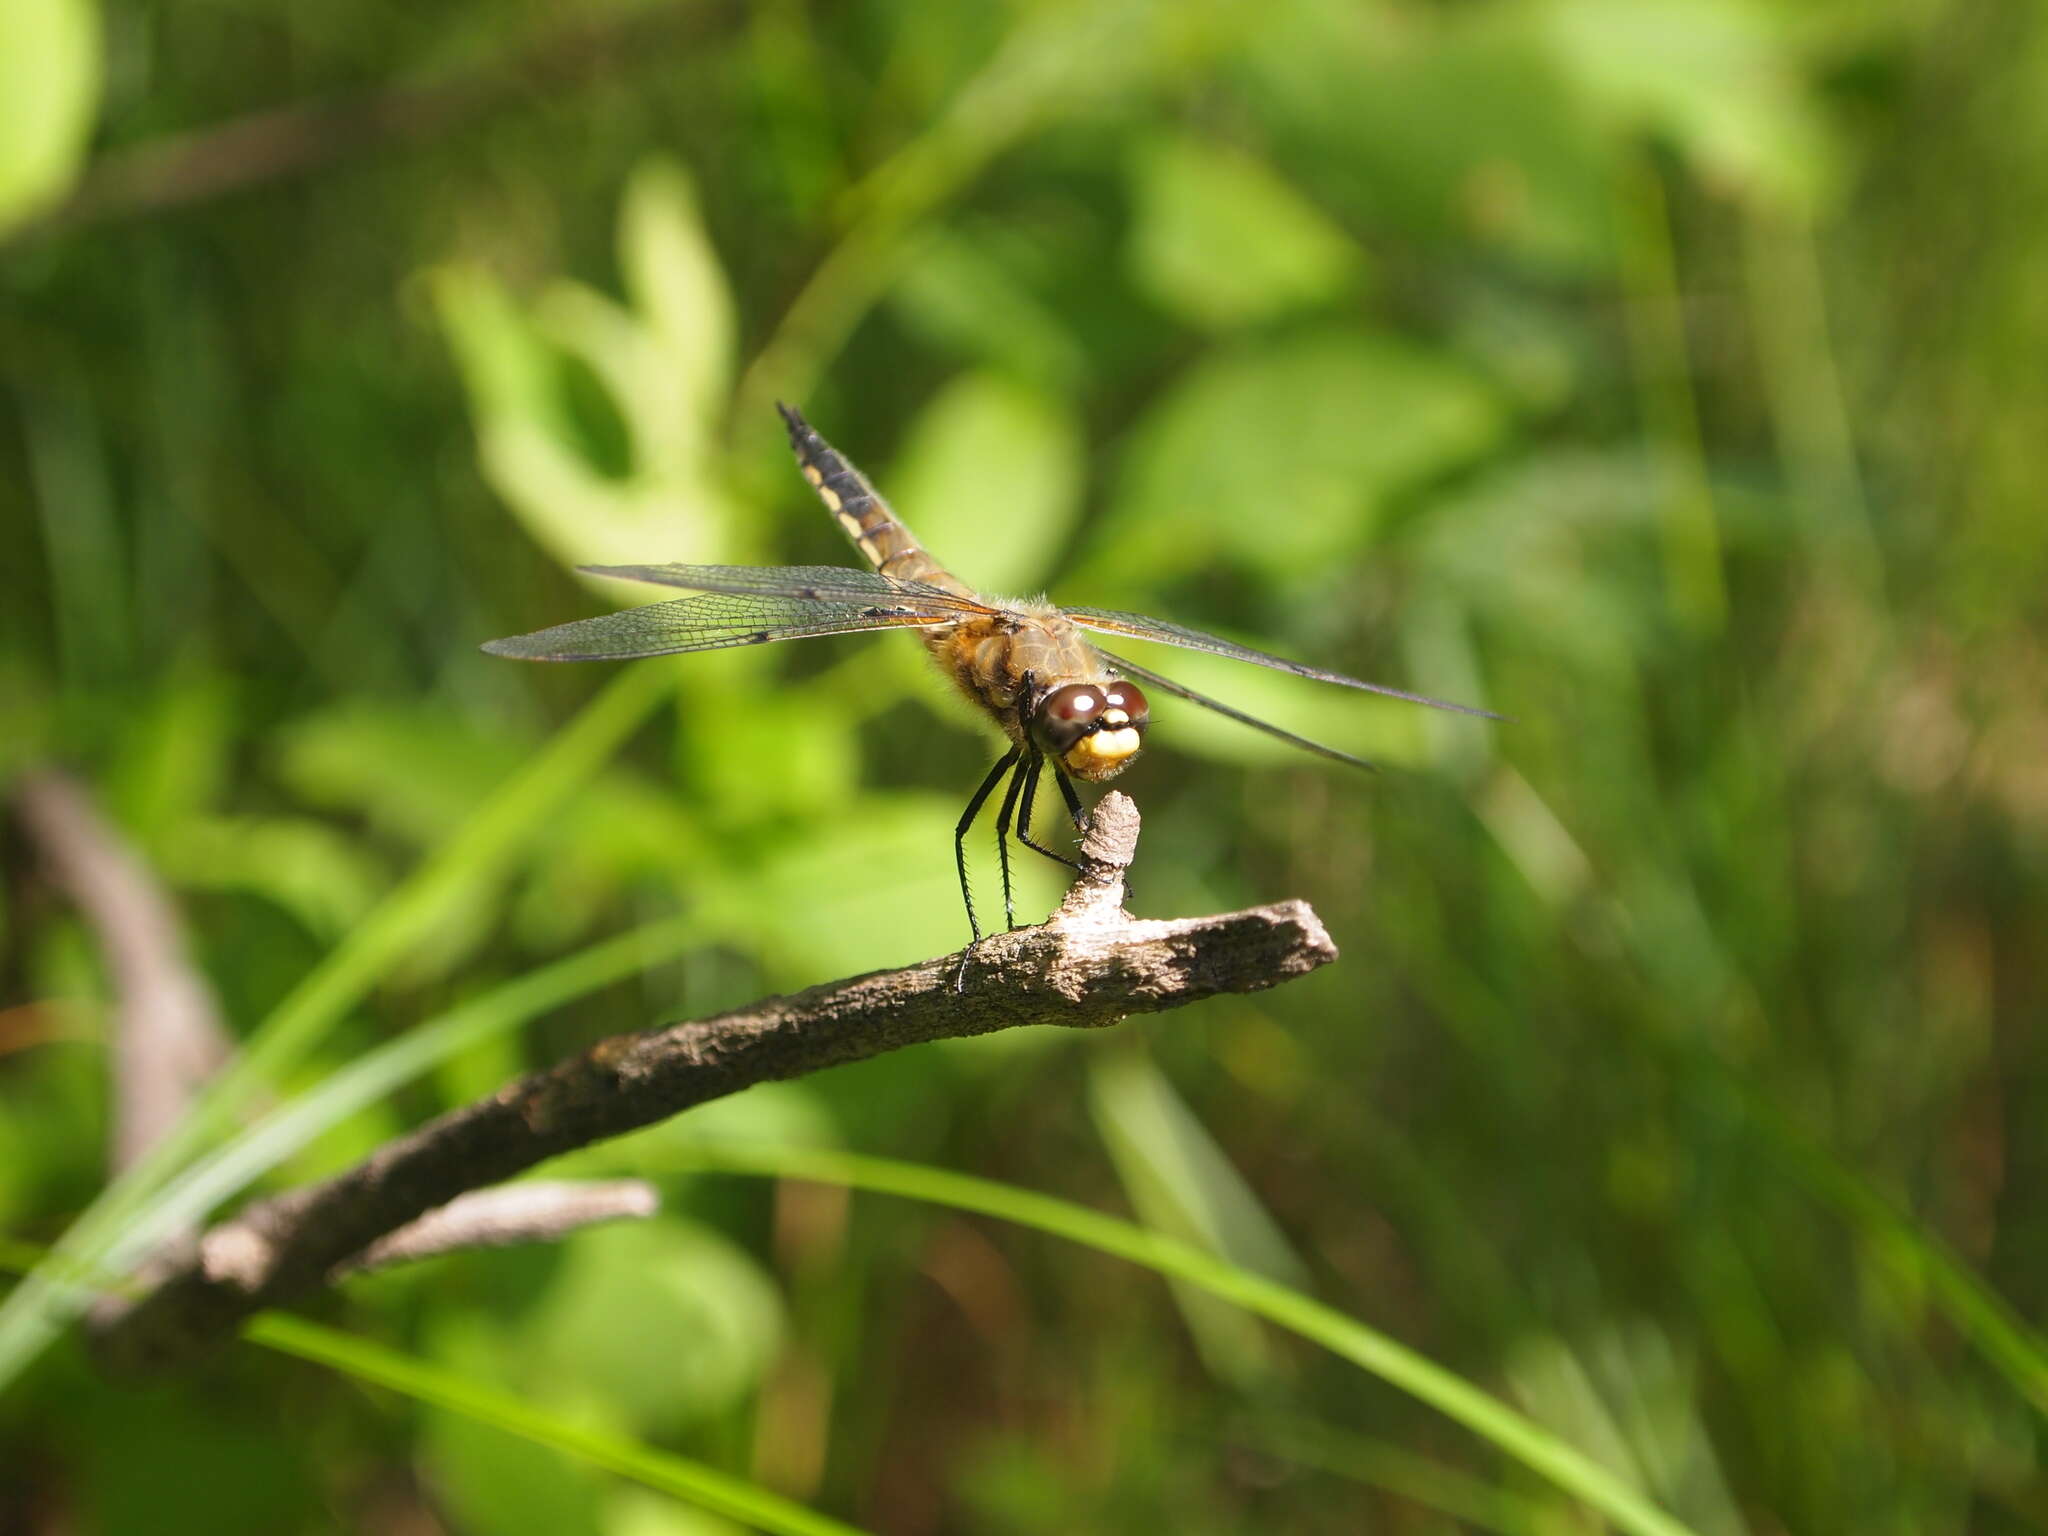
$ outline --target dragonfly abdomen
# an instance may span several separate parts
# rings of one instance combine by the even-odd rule
[[[812,429],[800,414],[788,405],[777,405],[789,430],[790,440],[802,472],[843,530],[876,570],[897,580],[923,582],[968,596],[973,594],[936,561],[854,466]]]

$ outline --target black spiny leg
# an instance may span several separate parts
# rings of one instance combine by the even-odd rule
[[[964,846],[965,837],[990,794],[1019,757],[1022,748],[1012,747],[991,770],[974,793],[956,827],[956,864],[960,887],[970,924],[970,950],[982,937],[976,916],[968,877]],[[964,979],[965,954],[963,953],[961,974]]]
[[[1004,899],[1006,930],[1015,929],[1013,890],[1008,845],[1013,815],[1022,785],[1032,764],[1038,759],[1033,751],[1019,762],[1006,790],[998,814],[996,836]]]
[[[1030,830],[1035,794],[1046,758],[1035,752],[1027,761],[1023,769],[1024,780],[1017,824],[1017,837],[1021,843],[1071,870],[1078,871],[1080,866],[1077,862],[1032,840]],[[1055,764],[1055,774],[1061,773]]]
[[[1070,816],[1078,832],[1085,833],[1087,829],[1088,819],[1070,779],[1057,762],[1053,765],[1055,775]]]

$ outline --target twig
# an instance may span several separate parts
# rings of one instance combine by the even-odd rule
[[[68,894],[95,932],[106,959],[115,996],[110,1061],[113,1090],[110,1157],[115,1168],[125,1167],[180,1117],[198,1087],[224,1063],[232,1049],[211,988],[188,959],[177,911],[151,872],[99,814],[80,787],[65,775],[48,770],[27,773],[17,781],[12,795],[16,817],[39,852],[53,882]]]
[[[113,1301],[95,1320],[102,1359],[116,1369],[156,1369],[192,1359],[217,1345],[254,1311],[321,1289],[335,1268],[386,1234],[470,1190],[497,1183],[552,1156],[655,1123],[688,1108],[765,1081],[788,1079],[917,1043],[977,1035],[1028,1023],[1104,1028],[1134,1013],[1169,1010],[1220,993],[1265,989],[1331,961],[1337,952],[1313,912],[1298,900],[1216,916],[1169,921],[1135,921],[1120,906],[1138,831],[1136,807],[1113,793],[1097,806],[1081,850],[1082,873],[1057,913],[1044,925],[987,938],[971,952],[965,992],[956,992],[957,955],[825,985],[706,1020],[619,1036],[400,1137],[338,1177],[259,1202],[149,1267],[141,1301]]]
[[[659,1191],[641,1179],[603,1181],[526,1181],[467,1193],[378,1239],[357,1255],[338,1264],[329,1274],[329,1280],[467,1249],[501,1247],[553,1241],[583,1227],[614,1220],[651,1217],[660,1207]]]

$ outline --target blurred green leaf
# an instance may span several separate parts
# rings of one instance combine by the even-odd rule
[[[435,1496],[469,1529],[504,1536],[601,1536],[596,1482],[587,1468],[564,1458],[535,1455],[528,1443],[459,1410],[433,1409],[423,1415],[419,1453]],[[489,1361],[512,1353],[511,1340],[484,1318],[451,1317],[430,1346],[443,1368],[455,1374],[488,1378]]]
[[[734,938],[776,957],[779,964],[807,981],[909,962],[959,947],[967,938],[953,862],[953,833],[962,801],[908,794],[871,795],[859,820],[837,819],[765,847],[755,869],[736,871],[707,900],[707,919]],[[984,927],[1000,923],[1000,900],[987,854],[970,847]]]
[[[1624,126],[1666,134],[1711,179],[1781,204],[1804,209],[1820,198],[1835,178],[1833,149],[1801,77],[1803,63],[1794,48],[1799,22],[1785,10],[1747,0],[1543,0],[1537,8],[1560,70],[1580,84],[1600,109]]]
[[[855,732],[859,709],[887,690],[877,683],[876,650],[890,650],[892,637],[854,636],[827,638],[806,646],[814,660],[838,651],[845,653],[831,673],[796,684],[779,675],[775,664],[748,651],[684,659],[682,728],[677,745],[678,784],[671,790],[704,819],[723,828],[786,824],[791,817],[814,818],[839,806],[861,775]],[[839,688],[822,685],[836,678]]]
[[[434,293],[441,322],[469,387],[482,462],[492,486],[529,531],[565,565],[725,559],[732,556],[733,510],[724,489],[713,436],[729,382],[735,316],[723,273],[701,223],[692,186],[679,167],[652,161],[635,173],[620,216],[620,253],[633,308],[576,282],[556,281],[524,315],[494,275],[474,266],[448,266],[435,274]],[[564,358],[587,366],[627,433],[627,463],[617,466],[596,462],[574,417]]]
[[[1176,134],[1142,140],[1129,156],[1135,208],[1127,257],[1136,283],[1164,308],[1200,327],[1221,331],[1323,304],[1337,297],[1351,284],[1360,265],[1360,251],[1346,234],[1266,165],[1232,146]]]
[[[601,1521],[605,1536],[739,1536],[747,1527],[699,1509],[626,1486],[609,1492],[603,1500]]]
[[[562,1244],[561,1260],[545,1296],[510,1344],[518,1378],[547,1398],[572,1401],[587,1396],[612,1420],[653,1438],[666,1438],[712,1415],[728,1411],[757,1389],[780,1344],[783,1311],[774,1285],[751,1256],[713,1229],[667,1215],[650,1220],[609,1224],[580,1232]]]
[[[388,872],[365,850],[330,826],[306,818],[192,817],[161,840],[161,864],[166,875],[181,886],[198,890],[243,890],[264,897],[290,913],[316,939],[332,942],[365,915],[389,884]]]
[[[1485,382],[1445,355],[1387,335],[1328,327],[1303,335],[1219,349],[1205,357],[1164,395],[1135,433],[1118,482],[1115,506],[1100,527],[1085,569],[1098,586],[1112,574],[1136,572],[1157,582],[1225,558],[1279,577],[1352,555],[1374,539],[1380,517],[1397,494],[1472,461],[1495,444],[1507,426],[1501,405]]]
[[[894,307],[910,327],[940,347],[1050,390],[1072,391],[1084,380],[1090,367],[1089,353],[1068,317],[1044,301],[1004,261],[995,240],[1002,232],[947,228],[933,231],[922,239],[906,259],[891,291]]]
[[[681,385],[676,415],[657,424],[661,434],[676,442],[675,457],[678,464],[700,463],[708,452],[708,432],[718,423],[731,385],[736,324],[733,299],[723,267],[703,223],[695,186],[682,166],[656,159],[640,166],[626,188],[618,240],[628,293],[670,362]]]
[[[530,751],[516,738],[486,733],[440,709],[361,702],[311,716],[280,732],[280,773],[307,801],[364,816],[377,830],[410,844],[430,846],[479,794]],[[628,880],[651,873],[672,874],[707,857],[705,836],[687,801],[673,789],[617,768],[596,775],[572,804],[536,836],[526,866],[528,884],[519,901],[521,930],[560,943],[576,938]],[[479,890],[475,901],[450,916],[456,931],[439,935],[426,966],[446,965],[493,910],[494,892]]]
[[[1276,141],[1275,159],[1324,205],[1425,243],[1458,241],[1501,250],[1540,270],[1585,274],[1605,270],[1612,258],[1610,214],[1614,152],[1594,113],[1514,6],[1406,10],[1352,5],[1348,0],[1276,0],[1260,9],[1262,23],[1234,64]]]
[[[0,232],[36,212],[63,192],[84,159],[99,101],[101,78],[99,12],[92,0],[0,0]]]
[[[176,833],[186,819],[215,809],[230,779],[239,715],[234,694],[225,677],[194,671],[166,683],[130,718],[122,737],[120,760],[111,771],[104,794],[105,803],[127,829],[147,846]]]
[[[1410,530],[1419,576],[1432,597],[1485,624],[1510,626],[1579,671],[1600,674],[1631,670],[1652,644],[1661,620],[1660,592],[1652,580],[1657,482],[1645,456],[1565,450],[1527,455],[1433,503],[1429,517]]]
[[[1081,508],[1084,445],[1080,424],[1061,398],[991,373],[971,373],[955,379],[930,402],[910,427],[902,452],[889,477],[890,500],[931,549],[984,592],[1023,594],[1039,588],[1063,547]]]

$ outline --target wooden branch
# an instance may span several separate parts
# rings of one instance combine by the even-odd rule
[[[113,1100],[110,1116],[110,1160],[116,1169],[126,1167],[180,1117],[199,1088],[227,1059],[233,1050],[210,985],[189,960],[177,909],[155,875],[100,814],[77,781],[51,769],[24,773],[11,791],[15,816],[38,851],[52,881],[70,897],[93,930],[106,961],[114,997],[110,1049]]]
[[[990,937],[961,955],[820,986],[709,1019],[619,1036],[400,1137],[338,1177],[256,1203],[149,1267],[141,1300],[115,1300],[95,1318],[101,1358],[114,1369],[147,1370],[187,1361],[218,1345],[255,1311],[320,1289],[336,1269],[382,1236],[469,1191],[499,1182],[555,1155],[658,1122],[680,1111],[761,1082],[793,1078],[909,1045],[1034,1023],[1100,1029],[1135,1013],[1163,1011],[1221,993],[1262,990],[1330,962],[1337,952],[1314,913],[1298,900],[1217,916],[1167,921],[1135,921],[1120,908],[1140,820],[1132,802],[1113,792],[1097,806],[1081,850],[1081,872],[1061,907],[1046,924]]]
[[[614,1220],[652,1217],[660,1208],[659,1192],[645,1180],[625,1179],[604,1181],[532,1180],[466,1193],[376,1240],[360,1253],[334,1266],[329,1281],[471,1248],[501,1247],[554,1241],[584,1227]]]

